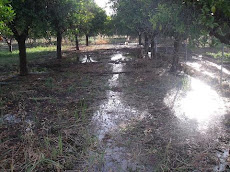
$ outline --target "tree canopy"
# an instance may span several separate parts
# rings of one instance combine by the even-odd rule
[[[15,14],[13,10],[11,5],[10,5],[8,0],[0,0],[0,35],[5,34],[3,33],[9,32],[9,28],[7,28],[6,24],[13,20]]]

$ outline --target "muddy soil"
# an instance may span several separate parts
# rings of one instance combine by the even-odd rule
[[[52,60],[46,63],[39,64],[35,67],[46,68],[48,72],[32,74],[27,77],[15,77],[1,81],[1,125],[0,132],[1,138],[0,149],[2,153],[0,168],[4,171],[10,170],[21,171],[33,169],[39,171],[56,171],[61,170],[117,172],[130,171],[229,171],[230,126],[229,97],[229,69],[224,70],[224,82],[222,88],[218,85],[219,66],[211,61],[194,58],[182,66],[183,71],[176,73],[169,73],[170,63],[170,56],[159,55],[157,59],[139,59],[137,46],[119,46],[115,47],[110,45],[106,47],[96,47],[84,48],[83,51],[77,53],[71,50],[67,52],[64,59],[60,61]]]
[[[91,171],[192,171],[196,170],[201,171],[225,171],[229,170],[229,115],[229,75],[228,70],[224,68],[224,83],[222,89],[219,85],[218,78],[219,78],[220,66],[212,62],[195,58],[182,65],[184,70],[176,74],[169,73],[169,64],[167,60],[164,56],[157,59],[137,59],[133,58],[130,63],[121,63],[131,59],[127,58],[133,55],[120,52],[115,54],[110,56],[111,60],[114,59],[120,60],[120,63],[114,64],[110,64],[112,73],[108,81],[109,89],[106,93],[107,99],[97,104],[92,121],[92,131],[97,136],[99,148],[96,152],[90,152],[92,157],[100,157],[100,161],[91,161],[90,167]],[[200,66],[200,70],[197,70],[196,66]]]

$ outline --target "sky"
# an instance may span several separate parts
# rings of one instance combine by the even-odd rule
[[[107,15],[111,15],[112,11],[108,5],[106,4],[110,1],[108,0],[95,0],[95,1],[99,7],[100,6],[102,9],[103,7],[106,11]]]

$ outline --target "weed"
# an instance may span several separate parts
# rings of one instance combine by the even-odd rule
[[[76,123],[78,123],[80,119],[78,118],[80,118],[79,113],[77,110],[74,112],[74,118],[75,116]]]
[[[86,117],[87,105],[84,99],[82,99],[78,104],[78,109],[80,110],[75,111],[75,115],[74,113],[76,120],[81,119],[82,122],[85,123],[87,119]]]
[[[48,77],[50,78],[47,78],[45,82],[45,86],[51,89],[53,88],[54,84],[54,79],[52,77]]]
[[[68,86],[68,91],[69,93],[73,93],[76,88],[76,86],[77,85],[73,84],[69,87]]]
[[[191,79],[188,77],[184,77],[182,80],[182,89],[185,91],[187,91],[191,89]]]
[[[59,135],[58,140],[58,144],[59,154],[62,155],[63,153],[63,146],[62,137],[63,136]]]
[[[44,141],[45,143],[46,149],[49,150],[50,146],[50,141],[49,137],[45,137]]]
[[[40,157],[40,159],[34,163],[28,166],[30,167],[26,169],[28,170],[25,171],[30,172],[31,172],[35,170],[37,166],[43,163],[45,163],[51,165],[52,165],[58,169],[59,172],[61,168],[63,168],[60,164],[50,159],[45,158],[44,154],[41,154]]]

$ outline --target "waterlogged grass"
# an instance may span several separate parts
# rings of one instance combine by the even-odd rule
[[[45,47],[37,46],[39,47],[27,48],[27,58],[29,62],[30,62],[37,59],[43,58],[47,56],[51,55],[55,56],[56,48],[56,46],[51,46]],[[17,50],[15,50],[11,53],[7,51],[0,51],[0,64],[1,66],[10,65],[17,65],[19,62],[19,51]],[[68,48],[65,46],[64,45],[63,50],[65,50]]]

